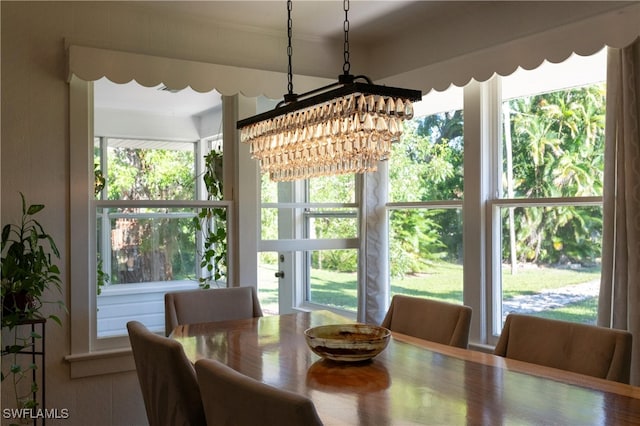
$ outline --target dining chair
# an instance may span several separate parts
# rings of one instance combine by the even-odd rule
[[[148,420],[150,426],[174,426],[178,425],[191,426],[206,425],[205,415],[197,379],[194,368],[186,356],[180,343],[165,337],[152,333],[141,323],[137,321],[129,321],[127,327],[131,346]]]
[[[250,426],[258,425],[263,426],[305,426],[322,425],[313,402],[305,396],[266,384],[237,372],[223,363],[210,359],[202,359],[194,363],[202,398],[206,419],[209,425]]]
[[[170,292],[165,294],[165,332],[167,337],[177,325],[181,325],[217,321],[242,319],[256,317],[262,317],[263,313],[254,286],[188,290],[177,292]]]
[[[518,314],[508,314],[505,320],[504,326],[494,351],[495,355],[559,369],[629,384],[632,340],[631,332],[591,325]]]
[[[471,307],[423,298],[401,295],[394,295],[385,317],[380,325],[396,332],[439,343],[467,349],[472,311]]]

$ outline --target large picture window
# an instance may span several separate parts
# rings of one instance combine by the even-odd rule
[[[574,56],[559,64],[546,63],[532,71],[520,70],[506,77],[495,76],[489,81],[427,94],[415,107],[414,119],[406,123],[402,140],[394,144],[387,171],[381,175],[386,184],[387,231],[381,237],[387,250],[388,274],[385,278],[389,296],[402,294],[470,305],[479,313],[487,306],[485,331],[473,331],[491,345],[500,333],[505,315],[515,312],[588,323],[595,322],[599,278],[602,229],[602,187],[604,147],[605,65],[603,52],[589,57]],[[262,235],[267,247],[281,247],[292,252],[271,256],[272,271],[280,276],[270,285],[299,295],[293,305],[337,309],[354,313],[362,303],[363,293],[358,249],[364,224],[355,201],[361,198],[352,175],[279,184],[263,181]],[[467,123],[467,108],[472,118]],[[343,245],[355,242],[354,248]]]
[[[502,104],[501,182],[497,182],[500,196],[494,203],[494,214],[500,218],[500,273],[495,286],[499,289],[501,313],[495,316],[494,333],[498,333],[504,318],[509,312],[515,312],[594,324],[596,317],[602,243],[602,189],[603,183],[605,104],[606,97],[604,52],[589,58],[575,56],[561,64],[546,64],[533,71],[519,71],[503,79]]]
[[[163,306],[149,294],[196,287],[200,273],[201,240],[196,223],[200,209],[184,202],[196,200],[201,185],[196,172],[196,143],[98,137],[96,141],[96,160],[101,158],[99,171],[105,178],[105,186],[96,193],[96,235],[98,259],[97,270],[97,337],[123,334],[122,322],[137,317],[153,328],[160,327],[164,322]],[[147,293],[148,304],[136,298]]]
[[[427,95],[415,107],[416,113],[413,119],[407,123],[401,141],[394,145],[389,168],[389,231],[390,295],[401,294],[435,299],[456,303],[463,303],[462,215],[461,211],[464,188],[463,182],[464,172],[464,116],[462,108],[462,89],[454,88],[442,93],[434,92]]]
[[[164,293],[207,286],[224,286],[226,271],[226,213],[227,207],[222,200],[222,183],[214,170],[222,168],[222,146],[217,134],[211,134],[207,122],[213,118],[210,112],[194,116],[193,112],[201,98],[212,95],[191,93],[191,100],[175,97],[175,93],[130,84],[128,95],[138,90],[135,103],[114,105],[119,99],[112,94],[126,89],[103,80],[96,83],[97,93],[95,103],[96,125],[93,148],[95,183],[94,191],[96,258],[96,335],[98,339],[126,335],[126,322],[137,319],[156,332],[164,329]],[[163,96],[162,101],[143,101],[154,96]],[[165,129],[166,122],[172,120],[171,129]],[[143,135],[156,135],[152,139]]]

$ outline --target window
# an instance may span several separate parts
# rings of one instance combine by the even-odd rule
[[[91,134],[91,138],[77,137],[78,145],[72,148],[72,181],[76,182],[72,204],[77,219],[72,221],[72,240],[88,242],[83,247],[74,244],[73,282],[90,282],[84,295],[74,287],[75,306],[83,306],[87,311],[74,312],[76,318],[87,316],[88,331],[79,334],[82,338],[73,353],[97,351],[128,346],[126,322],[136,319],[157,333],[164,331],[164,292],[197,288],[202,281],[212,285],[225,285],[227,234],[226,214],[232,202],[223,199],[222,188],[214,188],[204,179],[212,169],[222,169],[221,116],[220,97],[212,93],[201,94],[188,89],[178,92],[170,91],[162,86],[147,88],[132,82],[121,86],[102,79],[92,83],[72,81],[72,95],[85,96],[93,90],[93,117],[85,131]],[[225,256],[202,265],[210,235],[220,236],[215,248]],[[214,220],[206,221],[200,216],[206,211]],[[88,266],[79,267],[85,258]],[[83,186],[89,179],[93,185]]]
[[[306,182],[306,197],[312,205],[304,210],[304,235],[309,238],[336,240],[355,239],[359,238],[358,227],[358,213],[356,207],[334,207],[330,203],[355,206],[355,177],[350,174],[310,179]],[[357,291],[358,249],[343,249],[315,250],[305,252],[306,272],[306,301],[316,304],[356,312],[357,308]]]
[[[254,272],[264,312],[285,314],[295,309],[337,309],[354,314],[359,308],[377,305],[379,317],[388,295],[403,293],[468,304],[474,308],[471,343],[494,344],[505,314],[526,300],[531,313],[587,322],[595,312],[596,295],[576,301],[562,292],[561,307],[544,305],[536,299],[578,284],[573,293],[585,294],[584,288],[598,280],[601,231],[602,139],[601,103],[604,98],[605,57],[601,54],[586,58],[575,56],[564,62],[514,74],[426,95],[400,144],[375,178],[349,175],[279,184],[254,178],[257,166],[243,146],[236,146],[235,162],[243,172],[237,178],[238,224],[231,234],[239,237],[234,250],[251,272],[242,284],[253,284]],[[98,327],[98,321],[119,310],[101,303],[111,297],[127,297],[139,318],[156,318],[161,309],[160,295],[172,286],[197,286],[198,278],[207,274],[192,257],[204,243],[192,226],[194,217],[202,208],[230,209],[230,198],[209,202],[200,181],[210,138],[220,135],[220,109],[202,113],[186,121],[166,116],[160,122],[135,111],[125,117],[105,108],[91,120],[78,105],[91,98],[91,84],[74,78],[71,82],[71,118],[85,124],[71,124],[71,232],[73,336],[71,358],[82,359],[82,354],[128,346],[123,327],[129,314],[116,319],[113,329]],[[181,167],[171,169],[171,174],[184,169],[190,179],[169,178],[169,186],[155,185],[156,191],[146,198],[110,195],[132,169],[122,168],[108,181],[119,151],[160,152],[181,157]],[[379,267],[373,275],[378,292],[374,301],[361,301],[372,269],[368,258],[389,256],[389,271]],[[94,163],[107,179],[98,199],[92,196]],[[162,252],[140,255],[144,248],[137,235],[162,247]],[[148,290],[156,296],[151,313],[142,309]],[[98,269],[110,277],[98,291]],[[135,125],[152,122],[142,134],[130,131]],[[168,240],[163,238],[169,228],[181,230]],[[259,271],[254,266],[253,254],[259,254]],[[251,221],[259,214],[261,228]],[[106,123],[118,123],[120,127],[108,129]],[[374,186],[385,194],[367,192]],[[95,148],[89,141],[98,136]],[[126,228],[133,218],[134,228]]]
[[[521,312],[573,321],[594,322],[600,269],[604,116],[604,53],[589,57],[574,56],[560,64],[546,64],[532,71],[520,70],[507,77],[495,76],[489,81],[427,94],[415,107],[415,118],[406,124],[402,141],[394,145],[387,172],[380,174],[387,184],[386,205],[388,231],[381,236],[388,258],[388,295],[403,294],[471,305],[476,316],[482,316],[472,332],[471,341],[494,344],[507,312]],[[290,183],[262,182],[262,248],[270,253],[271,272],[285,275],[271,284],[282,300],[283,291],[295,294],[293,306],[319,307],[355,311],[363,302],[361,254],[363,219],[357,178],[341,176]]]
[[[462,108],[462,89],[454,87],[443,93],[434,92],[427,94],[415,107],[416,114],[411,122],[406,123],[402,140],[394,145],[389,168],[389,222],[390,236],[389,247],[391,296],[401,294],[435,299],[456,303],[463,303],[462,217],[464,138],[464,116]]]
[[[355,312],[357,308],[358,226],[358,210],[355,202],[356,190],[356,178],[352,175],[346,175],[316,178],[303,181],[273,183],[263,174],[262,181],[262,218],[261,222],[262,248],[270,248],[277,244],[277,253],[270,253],[270,249],[263,249],[261,255],[261,275],[267,275],[269,270],[279,272],[283,286],[273,280],[258,284],[260,293],[272,292],[277,288],[287,288],[291,296],[280,294],[280,314],[305,305],[312,305]]]
[[[497,184],[499,196],[493,203],[493,210],[500,232],[500,253],[494,253],[500,259],[499,278],[496,282],[497,305],[502,312],[495,317],[493,333],[498,333],[507,314],[516,312],[580,322],[595,323],[599,288],[602,229],[602,196],[604,153],[605,85],[605,65],[603,52],[590,58],[575,56],[561,64],[547,64],[533,71],[520,71],[502,79],[502,146],[500,150],[501,179]]]
[[[100,171],[105,178],[105,187],[97,193],[102,197],[96,203],[96,235],[98,259],[97,272],[97,338],[122,335],[126,322],[134,318],[143,322],[150,329],[161,330],[164,326],[163,294],[169,291],[196,288],[199,278],[205,280],[209,272],[214,276],[224,262],[210,263],[211,271],[200,267],[203,251],[203,238],[198,228],[200,208],[186,203],[197,199],[197,194],[205,192],[202,174],[197,168],[196,152],[212,152],[211,141],[181,142],[97,137],[96,164],[100,164]],[[224,216],[213,225],[226,232],[225,208],[209,210]],[[218,273],[220,280],[225,273]]]

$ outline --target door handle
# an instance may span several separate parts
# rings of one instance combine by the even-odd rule
[[[279,271],[275,273],[275,277],[278,278],[284,278],[285,274],[284,275],[284,271]]]

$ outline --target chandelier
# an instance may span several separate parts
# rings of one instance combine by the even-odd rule
[[[300,95],[293,93],[292,50],[292,1],[287,0],[288,20],[288,92],[273,110],[237,122],[241,142],[249,144],[252,158],[258,159],[262,173],[268,173],[272,181],[287,181],[322,176],[376,171],[378,162],[389,158],[392,143],[398,141],[402,133],[402,122],[413,117],[413,102],[421,99],[421,91],[376,85],[367,77],[351,75],[349,59],[348,18],[349,0],[344,0],[344,60],[343,71],[337,82]]]

